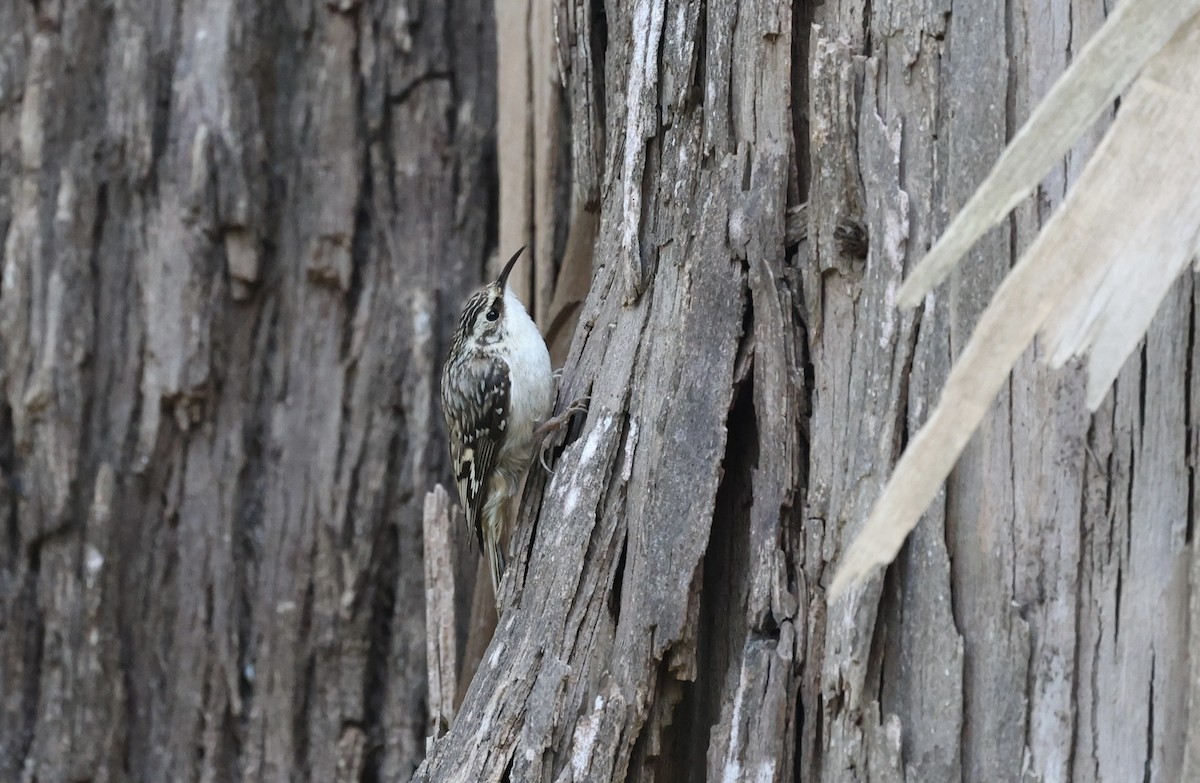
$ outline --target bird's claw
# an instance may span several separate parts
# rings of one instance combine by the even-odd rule
[[[577,413],[583,413],[587,411],[590,403],[590,396],[583,396],[573,401],[559,414],[549,419],[538,427],[533,436],[541,441],[541,447],[539,451],[539,463],[549,473],[553,473],[553,469],[547,465],[546,460],[547,445],[545,439],[548,435],[566,425],[572,416]]]
[[[589,409],[590,403],[590,396],[585,395],[572,402],[564,411],[564,415],[569,416],[575,413],[585,413]]]

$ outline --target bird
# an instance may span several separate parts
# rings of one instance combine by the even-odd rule
[[[451,461],[468,531],[473,533],[488,562],[493,592],[499,610],[499,588],[505,567],[501,538],[515,517],[514,498],[546,435],[566,422],[572,414],[586,408],[586,397],[573,403],[558,417],[551,417],[555,395],[555,378],[545,340],[522,303],[507,284],[509,273],[524,250],[523,246],[510,258],[495,281],[472,293],[463,307],[441,375],[441,404],[448,432]]]

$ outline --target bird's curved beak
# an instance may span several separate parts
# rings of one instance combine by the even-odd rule
[[[527,247],[522,245],[509,260],[506,264],[495,282],[496,287],[503,291],[507,283],[507,279],[511,270],[520,256]]]

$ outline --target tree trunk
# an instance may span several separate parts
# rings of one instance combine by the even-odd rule
[[[480,279],[494,230],[495,37],[490,9],[471,3],[298,2],[34,3],[0,0],[0,235],[4,236],[0,323],[0,470],[5,481],[0,512],[0,781],[406,780],[424,754],[426,681],[421,526],[423,493],[448,470],[435,378],[463,296]]]
[[[0,0],[0,384],[0,780],[408,780],[453,709],[451,675],[440,668],[432,697],[426,681],[425,583],[450,585],[453,619],[428,641],[438,668],[463,660],[464,702],[414,778],[422,781],[1187,780],[1200,771],[1200,550],[1193,543],[1200,447],[1196,276],[1182,280],[1099,412],[1087,415],[1080,369],[1046,370],[1032,349],[895,566],[832,606],[824,586],[997,284],[1078,175],[1105,122],[915,315],[896,311],[895,290],[1036,103],[1105,17],[1104,0],[834,0],[816,5],[759,0],[503,0],[492,13],[467,3],[306,2],[32,3]],[[498,237],[504,253],[529,241],[535,263],[514,279],[566,364],[559,404],[589,393],[592,410],[556,443],[553,474],[532,470],[501,593],[504,613],[482,656],[465,639],[476,567],[460,528],[422,542],[423,493],[450,476],[436,401],[439,363],[463,297],[477,281]]]
[[[420,780],[1178,780],[1200,761],[1189,650],[1197,641],[1199,560],[1192,545],[1197,403],[1194,279],[1184,279],[1101,411],[1087,415],[1080,369],[1046,370],[1031,351],[896,566],[842,603],[826,607],[824,592],[839,553],[868,512],[903,445],[933,405],[952,362],[999,281],[1073,182],[1105,123],[1012,219],[979,245],[970,264],[912,315],[898,315],[893,300],[901,279],[995,161],[1007,140],[1105,17],[1102,2],[833,2],[814,7],[749,0],[697,4],[628,0],[601,4],[563,1],[555,5],[576,179],[570,215],[590,203],[578,180],[595,171],[599,219],[592,284],[571,349],[559,402],[590,392],[589,420],[564,448],[552,478],[534,476],[505,587],[506,611],[454,726],[417,774]],[[807,240],[787,227],[807,201]],[[531,96],[526,116],[543,116]]]

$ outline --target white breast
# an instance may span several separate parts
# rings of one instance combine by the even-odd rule
[[[508,338],[503,343],[504,357],[510,368],[510,424],[507,438],[515,445],[528,443],[530,449],[533,429],[549,417],[553,406],[553,378],[548,351],[543,337],[516,295],[510,289],[506,291],[504,309]]]

